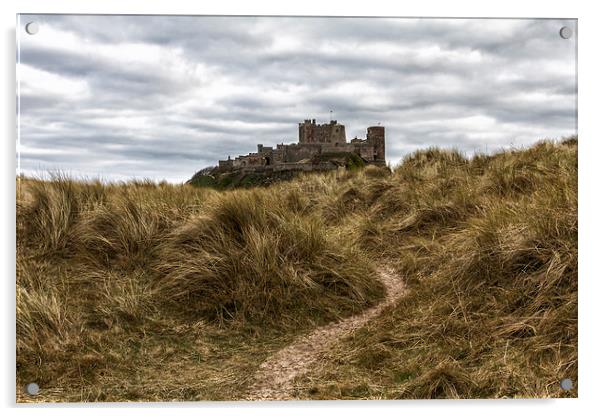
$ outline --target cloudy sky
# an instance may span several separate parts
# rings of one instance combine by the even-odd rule
[[[502,147],[527,145],[543,138],[558,138],[576,133],[576,35],[566,41],[558,35],[562,25],[576,30],[575,20],[506,20],[222,17],[21,15],[17,31],[19,61],[17,74],[20,97],[18,158],[22,173],[39,175],[56,169],[75,175],[121,181],[132,177],[183,182],[201,167],[215,164],[218,159],[254,151],[257,143],[269,144],[297,142],[297,123],[308,117],[327,123],[330,109],[338,121],[346,125],[348,138],[365,136],[366,127],[380,123],[386,127],[387,159],[393,165],[412,150],[433,145],[458,148],[470,155],[475,151],[493,151]],[[30,20],[39,23],[39,33],[30,36],[23,29]]]

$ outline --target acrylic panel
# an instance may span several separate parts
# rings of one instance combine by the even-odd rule
[[[494,19],[111,15],[17,15],[17,182],[16,381],[18,402],[90,402],[153,401],[519,398],[577,397],[577,19]]]

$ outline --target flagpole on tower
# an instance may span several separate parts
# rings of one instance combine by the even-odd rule
[[[334,120],[333,119],[332,115],[333,117],[333,110],[329,110],[330,114],[330,121]]]

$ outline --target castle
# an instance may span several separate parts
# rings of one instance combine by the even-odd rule
[[[348,143],[346,139],[345,126],[334,120],[324,124],[316,124],[316,119],[299,122],[298,143],[292,144],[277,144],[276,149],[258,143],[256,152],[239,156],[234,159],[220,160],[218,166],[218,171],[239,171],[243,173],[266,173],[282,171],[298,171],[329,170],[343,165],[350,155],[357,155],[367,164],[385,166],[385,128],[381,126],[368,127],[365,139],[354,138]]]

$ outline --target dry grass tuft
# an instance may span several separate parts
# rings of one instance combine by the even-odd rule
[[[383,295],[383,289],[373,277],[374,269],[361,253],[348,244],[337,240],[336,235],[329,233],[319,216],[300,214],[290,210],[290,198],[277,198],[272,192],[259,190],[235,191],[217,196],[209,202],[203,214],[190,219],[170,234],[160,248],[157,268],[161,277],[156,288],[161,298],[190,305],[191,312],[221,324],[234,321],[242,325],[286,325],[292,327],[320,323],[361,310]]]

